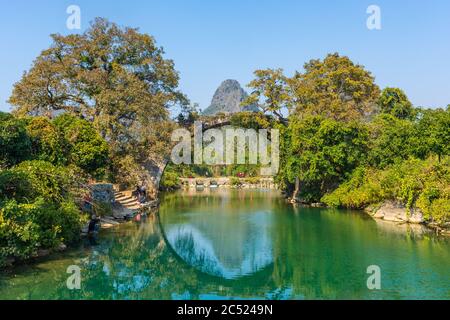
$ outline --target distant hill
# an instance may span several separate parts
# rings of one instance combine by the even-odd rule
[[[203,111],[203,115],[210,116],[220,113],[235,113],[245,111],[251,111],[255,112],[258,111],[258,107],[256,105],[252,105],[244,107],[241,106],[241,102],[242,102],[249,96],[241,86],[238,81],[229,79],[223,82],[218,88],[215,93],[212,99],[211,103],[209,107]]]

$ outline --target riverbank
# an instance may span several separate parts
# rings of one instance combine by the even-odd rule
[[[222,188],[210,191],[206,188],[201,193],[194,190],[161,194],[160,213],[136,223],[126,223],[112,229],[100,232],[96,245],[92,246],[86,241],[78,247],[38,260],[31,265],[22,265],[0,275],[0,299],[79,299],[83,300],[178,299],[372,299],[449,299],[448,287],[449,239],[424,231],[404,225],[404,229],[394,228],[391,223],[370,219],[359,212],[321,208],[310,208],[289,205],[278,191],[267,190]],[[368,265],[379,265],[382,269],[382,290],[369,290],[366,285]],[[67,268],[74,265],[79,266],[81,271],[81,290],[69,290],[66,285],[68,277]]]
[[[436,233],[448,236],[450,236],[450,223],[448,222],[444,224],[439,224],[432,221],[427,221],[424,216],[423,212],[417,208],[413,208],[409,209],[400,203],[393,201],[386,201],[378,205],[367,206],[363,211],[372,217],[372,218],[392,222],[400,225],[405,223],[410,224],[423,225],[435,231]]]
[[[424,216],[423,212],[416,208],[409,209],[405,206],[398,202],[388,200],[380,204],[368,206],[360,211],[368,215],[373,219],[386,221],[398,226],[400,229],[404,224],[417,225],[421,225],[439,234],[446,236],[450,236],[450,223],[445,223],[444,225],[436,223],[432,221],[427,221]],[[318,202],[316,203],[310,203],[291,198],[286,196],[286,200],[292,204],[300,204],[308,207],[317,208],[334,208],[323,203]]]

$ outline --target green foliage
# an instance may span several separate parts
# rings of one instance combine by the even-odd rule
[[[83,221],[76,206],[73,202],[63,202],[58,205],[47,201],[42,198],[37,198],[33,203],[19,203],[15,200],[10,200],[3,203],[0,209],[0,266],[4,264],[8,258],[13,257],[17,259],[26,259],[35,255],[38,249],[42,248],[47,249],[54,248],[63,243],[70,243],[78,239],[81,226]]]
[[[69,161],[87,172],[97,177],[102,177],[105,173],[106,168],[109,162],[109,150],[108,145],[104,139],[100,136],[90,122],[68,114],[64,114],[59,116],[54,120],[54,124],[60,131],[67,143]]]
[[[33,161],[26,161],[21,163],[17,166],[7,171],[3,174],[16,176],[16,180],[22,184],[21,180],[26,176],[28,188],[24,194],[23,192],[24,185],[9,186],[10,194],[15,194],[15,199],[22,198],[33,199],[37,197],[42,197],[47,201],[59,203],[78,195],[78,187],[83,181],[83,177],[70,168],[60,167],[55,166],[48,162],[37,160]]]
[[[243,180],[247,183],[250,184],[259,184],[260,182],[260,178],[258,177],[247,177]]]
[[[450,155],[450,107],[446,110],[442,109],[437,109],[419,110],[419,121],[416,127],[416,136],[419,142],[417,147],[416,154],[422,158],[428,157],[430,155],[437,155],[441,160],[441,157]]]
[[[279,130],[280,137],[280,141],[279,150],[280,157],[279,162],[280,160],[279,170],[278,174],[275,176],[275,180],[282,190],[289,192],[293,191],[292,188],[293,187],[288,178],[288,162],[290,158],[291,154],[291,145],[292,139],[291,130],[286,126],[282,124],[277,124],[273,127]]]
[[[295,76],[288,81],[294,105],[295,113],[302,115],[312,114],[313,115],[320,115],[338,120],[342,120],[346,121],[363,118],[375,112],[376,102],[380,93],[379,87],[375,84],[373,76],[363,66],[355,64],[347,57],[336,53],[327,55],[323,60],[312,60],[304,65],[305,72],[297,72]]]
[[[111,203],[94,201],[96,202],[93,203],[93,213],[98,217],[108,216],[112,216],[113,212],[113,208]]]
[[[373,166],[383,168],[397,160],[404,160],[415,154],[419,142],[415,133],[414,123],[410,121],[397,118],[395,116],[388,114],[382,114],[375,118],[373,122],[369,124],[371,138],[370,142],[369,163]]]
[[[358,167],[353,173],[350,179],[342,184],[335,190],[333,192],[322,197],[321,201],[332,207],[343,207],[355,209],[362,209],[371,204],[381,202],[383,198],[382,189],[380,185],[379,176],[375,174],[376,170],[363,167]]]
[[[2,151],[0,158],[0,166],[9,167],[27,160],[41,160],[57,165],[73,165],[77,166],[95,177],[102,177],[109,166],[109,151],[108,144],[101,137],[90,122],[67,114],[60,115],[53,121],[43,117],[16,118],[10,115],[3,114],[0,123],[0,147]]]
[[[0,122],[7,121],[7,120],[11,120],[13,117],[14,116],[9,113],[1,112],[0,110]]]
[[[170,171],[166,172],[165,172],[161,180],[160,185],[163,190],[174,190],[180,188],[181,182],[180,184],[179,176],[176,172]]]
[[[284,109],[290,109],[291,105],[291,98],[287,84],[288,78],[283,75],[283,69],[269,69],[265,70],[256,70],[254,74],[256,78],[247,85],[253,90],[250,96],[243,103],[243,105],[251,105],[256,104],[261,108],[264,113],[268,112],[274,115],[279,119],[283,119],[282,113]]]
[[[181,126],[188,128],[193,125],[195,121],[199,119],[200,115],[200,111],[199,106],[196,102],[192,105],[183,105],[181,111],[176,118],[177,123]]]
[[[137,163],[150,159],[159,161],[171,152],[171,127],[169,107],[187,104],[187,99],[178,89],[179,76],[171,60],[165,59],[163,49],[157,46],[154,38],[133,28],[121,27],[102,18],[96,18],[93,22],[82,34],[70,35],[52,34],[52,44],[35,59],[32,66],[14,86],[9,102],[14,106],[14,113],[18,115],[39,115],[51,117],[61,110],[92,122],[95,128],[109,144],[115,163],[128,154]],[[104,160],[105,148],[101,143],[85,141],[79,141],[73,152],[74,162],[90,173],[98,174],[97,169]],[[119,175],[128,174],[117,171]]]
[[[224,167],[223,166],[222,175],[225,176],[237,176],[242,174],[247,177],[254,177],[259,176],[260,172],[260,165],[246,164],[231,164],[233,165],[228,165]]]
[[[67,152],[65,149],[65,142],[60,131],[49,119],[42,117],[34,117],[29,120],[27,127],[27,132],[31,140],[32,146],[32,151],[33,159],[47,161],[56,165],[61,164],[66,164],[67,160]]]
[[[25,161],[10,169],[0,171],[0,266],[5,263],[8,258],[25,259],[33,256],[38,249],[52,249],[63,243],[68,244],[78,239],[82,224],[85,219],[74,201],[81,197],[82,191],[79,186],[83,181],[82,175],[69,168],[55,166],[48,162],[37,160],[32,161]]]
[[[230,121],[231,121],[232,126],[242,128],[259,130],[257,129],[269,129],[274,122],[272,118],[268,116],[261,112],[240,112],[232,114]]]
[[[21,202],[25,202],[29,199],[32,199],[34,196],[34,192],[32,184],[29,178],[26,173],[15,170],[0,170],[0,202],[6,200],[11,199],[15,199]]]
[[[358,168],[347,182],[343,183],[334,191],[324,196],[321,201],[331,206],[362,209],[372,204],[377,204],[386,200],[392,200],[400,202],[408,208],[418,208],[423,212],[426,219],[440,223],[448,221],[450,210],[450,163],[448,159],[440,163],[434,159],[423,160],[413,159],[398,162],[384,169]]]
[[[323,194],[335,188],[360,164],[364,162],[367,150],[368,132],[365,126],[357,122],[344,123],[318,116],[309,116],[302,119],[292,117],[289,125],[290,135],[290,145],[287,152],[286,169],[286,178],[292,184],[298,176],[302,184],[301,190],[301,196],[308,201],[314,201],[320,199]]]
[[[378,104],[380,107],[382,113],[390,114],[400,119],[412,119],[414,116],[414,110],[412,104],[408,99],[405,93],[401,89],[397,88],[390,88],[388,87],[383,90],[379,99],[378,100]]]
[[[1,113],[0,120],[0,167],[8,167],[30,158],[31,154],[31,142],[26,130],[26,124],[24,120],[14,118],[8,114]]]

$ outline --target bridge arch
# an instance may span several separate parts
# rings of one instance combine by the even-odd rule
[[[144,164],[145,171],[148,173],[149,177],[146,179],[148,184],[151,184],[151,188],[155,190],[155,196],[159,193],[160,183],[167,165],[170,163],[170,156],[166,155],[161,161],[150,160]],[[231,125],[231,116],[228,115],[214,118],[202,119],[202,133],[210,129],[214,129],[223,127]],[[193,136],[193,133],[190,135]]]
[[[170,162],[170,156],[166,155],[162,160],[158,161],[148,161],[144,166],[145,170],[149,175],[148,182],[151,183],[155,198],[157,197],[159,193],[161,180],[163,176],[165,170]],[[231,115],[222,115],[224,116],[201,118],[200,120],[202,123],[202,132],[212,129],[222,128],[228,126],[232,125]],[[191,137],[193,137],[195,133],[191,132]],[[271,140],[270,134],[267,139]]]

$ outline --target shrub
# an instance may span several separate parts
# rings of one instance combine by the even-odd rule
[[[57,165],[61,165],[67,163],[67,146],[61,134],[56,126],[48,119],[44,117],[34,117],[29,120],[27,127],[27,132],[31,140],[33,159],[47,161]]]
[[[68,148],[69,162],[74,164],[95,177],[100,178],[106,174],[106,169],[109,164],[109,148],[106,142],[98,133],[90,122],[68,114],[63,114],[54,119],[54,125],[60,130],[65,139],[68,143]]]
[[[0,170],[0,202],[11,199],[15,199],[21,202],[27,202],[27,199],[32,199],[35,197],[33,188],[30,180],[25,173],[12,170]]]
[[[31,141],[27,134],[25,121],[13,118],[12,116],[3,114],[0,118],[0,167],[8,167],[30,158],[31,154]]]
[[[406,120],[399,119],[392,115],[388,114],[381,114],[369,125],[371,138],[370,141],[370,149],[368,159],[371,166],[374,166],[382,169],[392,164],[397,161],[407,159],[416,153],[418,142],[414,133],[415,128],[413,122]]]
[[[334,191],[324,196],[321,200],[329,206],[361,209],[370,205],[379,203],[388,200],[398,201],[408,208],[419,208],[424,214],[424,219],[444,224],[448,219],[450,204],[450,160],[439,162],[432,158],[426,160],[411,159],[395,163],[383,170],[371,168],[359,168],[354,171],[350,179],[341,185]]]
[[[281,172],[289,183],[294,183],[295,179],[299,178],[301,182],[300,197],[306,201],[317,201],[326,193],[334,189],[350,175],[353,170],[366,159],[368,135],[367,129],[362,123],[355,121],[345,123],[319,116],[309,116],[302,118],[292,118],[289,124],[289,146],[283,146],[282,151],[286,158],[283,162],[285,167]]]
[[[13,257],[19,259],[26,259],[33,256],[39,248],[50,249],[54,248],[63,243],[70,243],[78,239],[80,229],[84,220],[76,206],[73,202],[67,201],[60,204],[51,203],[43,198],[37,198],[33,203],[19,203],[15,200],[9,200],[3,203],[0,210],[0,266],[4,264],[7,258]]]
[[[260,182],[260,178],[256,177],[247,177],[246,179],[245,177],[245,182],[249,184],[259,184]]]
[[[11,174],[17,177],[27,177],[28,183],[31,187],[28,191],[28,198],[42,197],[46,200],[59,203],[77,196],[80,192],[78,185],[83,182],[82,177],[69,168],[55,166],[45,161],[35,160],[33,161],[26,161],[9,170]],[[16,193],[23,187],[16,184],[13,189],[17,190]]]
[[[171,190],[178,189],[180,186],[180,182],[179,177],[177,173],[169,170],[169,171],[166,170],[161,180],[160,185],[163,190]]]
[[[26,161],[10,169],[1,171],[0,172],[0,267],[8,258],[25,259],[33,256],[39,248],[52,249],[63,243],[70,243],[78,239],[82,225],[86,218],[80,211],[75,202],[82,192],[79,186],[83,181],[82,175],[69,168],[55,166],[47,161]]]

